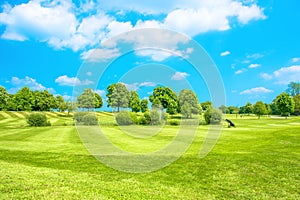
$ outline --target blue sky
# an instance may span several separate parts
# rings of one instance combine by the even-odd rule
[[[255,103],[258,99],[270,103],[276,96],[287,88],[287,84],[291,81],[300,81],[300,29],[299,25],[300,15],[300,3],[296,0],[291,0],[287,2],[268,0],[263,1],[247,0],[238,1],[230,0],[189,0],[148,1],[132,0],[122,1],[78,0],[74,1],[68,0],[19,0],[1,2],[0,17],[0,85],[5,86],[10,93],[14,93],[22,87],[27,86],[34,90],[41,90],[46,89],[53,93],[62,95],[67,99],[72,98],[74,86],[79,88],[90,87],[105,98],[105,90],[108,85],[115,82],[124,82],[130,90],[137,90],[141,98],[146,98],[156,85],[166,85],[172,87],[177,93],[183,88],[190,88],[196,91],[200,101],[212,100],[208,82],[196,72],[192,65],[188,62],[192,55],[197,53],[194,48],[188,47],[189,41],[194,41],[199,44],[215,64],[220,74],[225,90],[227,105],[242,106],[248,101]],[[164,30],[173,30],[168,34],[153,34],[145,32],[135,33],[144,28],[152,28]],[[125,54],[122,50],[124,44],[131,51]],[[104,64],[109,65],[106,71],[100,77]],[[221,89],[217,87],[211,90]],[[126,35],[129,30],[131,34]],[[210,79],[214,80],[213,75]]]

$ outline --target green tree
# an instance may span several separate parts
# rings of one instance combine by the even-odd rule
[[[61,95],[57,95],[59,96],[56,96],[57,107],[59,112],[65,112],[63,111],[67,110],[67,104],[64,99]]]
[[[271,113],[273,115],[279,115],[280,114],[278,110],[277,109],[275,102],[275,101],[274,99],[270,105]]]
[[[275,102],[277,109],[281,114],[282,116],[286,116],[287,117],[290,113],[294,112],[295,103],[292,97],[290,96],[285,92],[282,93],[276,97]]]
[[[299,94],[300,94],[300,83],[294,82],[290,82],[287,89],[286,90],[286,91],[289,95],[293,97]]]
[[[244,107],[244,113],[249,115],[253,113],[253,105],[249,102],[248,101]]]
[[[31,111],[32,109],[33,94],[32,93],[29,88],[25,86],[14,95],[14,100],[16,104],[16,111]]]
[[[211,101],[206,101],[202,103],[201,104],[202,110],[205,111],[206,111],[213,108],[213,105]]]
[[[204,118],[207,124],[220,124],[222,120],[222,112],[218,109],[213,108],[209,108],[209,109],[205,111],[204,116]]]
[[[5,88],[1,86],[0,87],[0,111],[3,110],[5,110],[9,99],[9,96]]]
[[[129,107],[130,93],[124,84],[120,83],[116,83],[118,84],[113,84],[108,86],[107,91],[109,92],[105,95],[107,96],[108,107],[117,108],[117,112],[121,111],[120,110],[120,108],[127,108]]]
[[[49,93],[49,91],[45,90],[43,91],[33,91],[32,94],[31,103],[31,107],[32,111],[50,111],[52,107],[53,108],[57,108],[57,103],[55,97],[54,98],[53,94]]]
[[[158,104],[156,103],[160,102],[160,104],[165,110],[166,108],[166,112],[170,114],[175,114],[178,112],[179,108],[178,99],[177,94],[171,89],[172,88],[159,86],[155,88],[152,95],[149,98],[152,105]]]
[[[295,103],[294,112],[296,115],[300,115],[300,94],[299,94],[295,96],[294,95],[293,99]]]
[[[143,99],[141,102],[140,106],[141,108],[141,110],[144,114],[147,110],[148,112],[148,100],[147,99]]]
[[[253,113],[257,115],[258,117],[259,120],[260,118],[260,116],[263,115],[267,114],[267,110],[265,105],[262,101],[258,101],[254,104],[253,109]]]
[[[98,94],[93,92],[92,89],[88,88],[84,90],[82,94],[77,97],[77,103],[79,108],[88,109],[88,111],[94,108],[101,108],[103,104],[101,96]]]
[[[222,113],[225,114],[226,113],[226,109],[227,109],[225,105],[221,105],[219,108],[219,111],[220,109]]]
[[[181,108],[181,113],[187,118],[192,118],[192,114],[199,114],[199,107],[197,95],[191,90],[188,90],[184,89],[183,91],[182,89],[179,95],[179,104]]]
[[[141,109],[141,102],[137,92],[135,91],[131,91],[130,94],[129,106],[132,110],[132,112],[139,112]]]
[[[12,111],[16,111],[17,109],[17,104],[15,100],[15,95],[11,94],[8,94],[7,106],[6,104],[5,109],[5,110]]]

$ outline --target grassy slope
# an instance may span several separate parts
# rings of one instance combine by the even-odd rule
[[[101,164],[89,154],[80,141],[75,127],[62,125],[72,124],[71,118],[53,113],[47,113],[53,127],[33,128],[27,127],[24,117],[27,113],[7,112],[0,112],[0,199],[14,198],[59,199],[125,199],[172,199],[176,198],[187,199],[212,199],[216,198],[255,199],[297,199],[300,195],[300,118],[293,118],[288,120],[263,118],[259,120],[253,117],[248,117],[236,120],[234,116],[230,116],[238,128],[224,128],[222,135],[212,152],[205,159],[200,159],[198,155],[207,127],[201,126],[194,142],[184,156],[169,166],[161,170],[146,174],[132,174],[120,172],[109,168]],[[153,148],[161,146],[161,140],[167,140],[177,127],[167,127],[167,132],[144,141],[139,147],[149,145]],[[130,137],[119,133],[118,128],[113,126],[108,126],[104,129],[110,134],[110,138],[115,140],[119,138],[119,144],[124,146]],[[113,117],[108,113],[100,113],[98,116],[102,125],[113,125]],[[128,145],[129,150],[133,149]]]

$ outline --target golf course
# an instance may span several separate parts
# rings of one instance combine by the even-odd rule
[[[246,115],[242,117],[231,114],[223,115],[234,122],[236,127],[229,128],[224,120],[220,137],[211,152],[204,158],[199,158],[199,152],[206,135],[209,125],[200,125],[197,130],[196,136],[187,150],[179,159],[162,169],[148,173],[126,173],[108,167],[100,162],[88,152],[81,140],[73,121],[73,113],[44,112],[52,125],[43,127],[29,127],[26,122],[27,111],[0,111],[0,199],[300,199],[300,118],[295,116],[287,117],[261,116],[259,120],[255,115]],[[120,129],[116,124],[114,114],[107,112],[95,112],[100,126],[115,145],[132,152],[150,152],[160,148],[172,140],[180,126],[166,124],[159,133],[149,138],[140,138],[120,133]]]

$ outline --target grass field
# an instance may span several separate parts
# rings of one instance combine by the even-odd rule
[[[179,159],[170,165],[160,170],[150,173],[136,174],[121,172],[105,166],[88,153],[81,141],[73,124],[72,117],[56,113],[46,113],[53,126],[36,128],[26,126],[25,112],[0,112],[0,199],[300,199],[300,117],[292,117],[287,119],[263,117],[259,120],[253,116],[235,119],[235,116],[226,116],[236,122],[237,128],[224,128],[220,138],[214,149],[203,159],[199,159],[199,152],[208,126],[200,126],[194,141],[185,154]],[[129,151],[152,151],[160,147],[174,135],[178,127],[174,126],[167,126],[161,133],[150,138],[133,138],[129,135],[119,133],[118,127],[114,125],[113,116],[109,113],[98,113],[100,124],[113,141]]]

